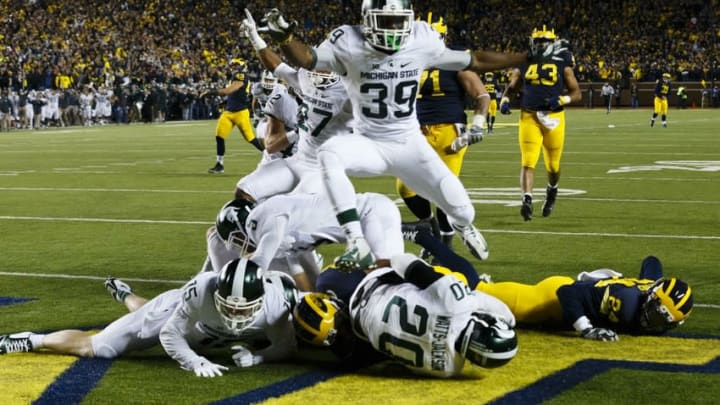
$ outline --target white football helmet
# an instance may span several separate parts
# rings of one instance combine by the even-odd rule
[[[268,93],[272,91],[273,89],[279,82],[278,78],[274,74],[268,70],[263,70],[261,74],[261,84],[264,90],[267,90]]]
[[[308,78],[315,88],[320,89],[325,89],[333,85],[338,82],[340,78],[336,73],[332,72],[322,72],[306,70],[305,71]]]
[[[410,4],[409,0],[363,0],[361,11],[364,28],[363,34],[368,42],[373,46],[380,49],[394,52],[400,49],[407,41],[412,31],[414,17],[414,13]]]
[[[262,312],[263,299],[265,294],[263,280],[263,271],[257,264],[245,258],[240,258],[229,262],[222,268],[217,278],[217,289],[214,294],[214,300],[215,306],[225,325],[232,332],[239,333],[259,317]]]

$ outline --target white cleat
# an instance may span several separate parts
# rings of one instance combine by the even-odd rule
[[[125,298],[129,295],[133,294],[131,287],[126,283],[116,278],[112,277],[108,277],[104,283],[106,290],[110,293],[113,298],[119,302],[124,302]]]
[[[478,229],[473,225],[471,224],[464,227],[453,225],[453,227],[459,235],[473,256],[480,260],[486,260],[489,256],[489,249],[486,241]]]

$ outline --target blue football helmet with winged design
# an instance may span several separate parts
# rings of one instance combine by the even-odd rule
[[[640,324],[643,331],[649,333],[661,333],[678,326],[684,322],[689,316],[693,308],[694,298],[692,294],[692,289],[684,281],[674,278],[662,278],[656,281],[648,290],[648,295],[646,300],[642,305],[640,316]]]

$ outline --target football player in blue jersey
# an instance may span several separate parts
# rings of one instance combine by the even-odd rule
[[[487,111],[486,121],[487,123],[487,134],[493,133],[494,129],[494,125],[496,118],[498,107],[497,101],[498,83],[493,72],[485,72],[483,83],[490,97],[490,102]]]
[[[208,94],[215,95],[226,96],[226,105],[218,120],[215,133],[217,158],[216,156],[216,164],[207,172],[219,174],[224,172],[225,141],[232,131],[233,127],[237,126],[245,139],[260,151],[264,149],[263,145],[255,135],[250,117],[248,94],[250,88],[246,72],[246,66],[244,62],[238,59],[232,59],[230,66],[234,71],[231,76],[229,85],[224,88],[210,91]]]
[[[455,176],[459,176],[467,147],[482,140],[486,117],[491,98],[477,74],[471,71],[452,71],[437,69],[424,70],[421,78],[416,103],[418,120],[423,134],[428,142]],[[436,234],[450,247],[454,231],[448,220],[446,213],[437,206],[436,210],[437,216],[433,217],[431,203],[425,198],[419,195],[398,178],[396,184],[397,191],[410,211],[422,221],[431,222],[436,230]],[[447,28],[442,16],[434,23],[431,11],[426,22],[441,35],[446,38]],[[466,130],[467,118],[465,112],[466,96],[474,101],[474,116],[470,128]]]
[[[412,240],[434,255],[435,270],[444,274],[453,274],[471,287],[495,297],[507,304],[521,326],[539,326],[566,329],[573,328],[584,338],[603,341],[618,341],[618,332],[639,335],[652,335],[661,334],[682,324],[691,313],[694,300],[691,288],[683,281],[677,278],[664,276],[662,263],[656,256],[648,256],[643,260],[638,278],[625,278],[621,273],[605,268],[579,274],[577,278],[562,276],[550,276],[533,285],[514,282],[490,282],[490,276],[484,275],[480,276],[469,262],[446,247],[432,235],[427,226],[404,226],[404,235],[413,234]],[[328,289],[334,288],[342,293],[342,287],[325,287],[332,274],[318,279],[318,285]]]
[[[542,214],[545,218],[551,214],[557,197],[560,174],[560,163],[565,140],[565,117],[564,106],[581,100],[581,91],[573,71],[574,65],[574,57],[568,50],[548,62],[538,63],[527,63],[513,71],[511,80],[504,92],[501,102],[501,113],[506,114],[510,113],[510,96],[519,91],[523,85],[522,107],[519,124],[519,142],[521,153],[521,166],[520,184],[522,196],[521,215],[526,222],[532,219],[533,209],[532,197],[534,181],[534,171],[542,149],[548,180],[545,201],[542,208]],[[554,30],[545,27],[535,29],[530,36],[531,46],[541,49],[558,40]],[[564,89],[568,90],[568,94],[563,94]]]
[[[671,75],[668,73],[663,73],[662,78],[657,80],[656,83],[654,93],[654,111],[651,120],[650,125],[652,128],[658,115],[661,115],[662,126],[667,128],[668,99],[671,89],[671,81],[670,83]]]

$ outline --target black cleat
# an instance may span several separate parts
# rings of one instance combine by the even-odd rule
[[[224,167],[222,163],[216,162],[215,166],[211,167],[213,168],[208,169],[208,173],[219,174],[225,173],[224,172]]]
[[[547,187],[546,192],[546,198],[543,204],[542,209],[542,216],[547,217],[551,215],[556,199],[558,191],[558,188]]]
[[[23,352],[28,352],[32,351],[33,347],[31,342],[29,338],[30,334],[29,332],[24,332],[8,335],[0,335],[0,355],[5,354]]]
[[[520,212],[525,221],[530,221],[532,218],[533,208],[532,201],[532,197],[529,195],[525,195],[522,200],[522,204]]]

